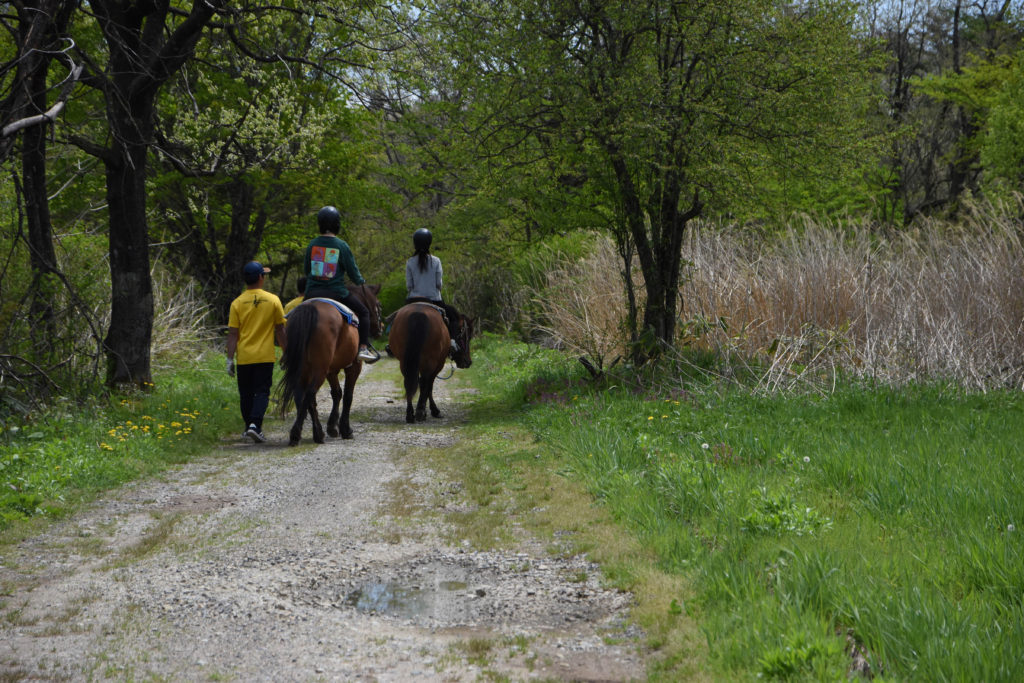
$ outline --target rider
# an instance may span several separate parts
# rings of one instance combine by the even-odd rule
[[[368,363],[375,363],[380,357],[369,343],[369,312],[364,304],[345,287],[346,273],[353,284],[359,285],[365,282],[357,266],[349,245],[337,237],[341,223],[340,212],[333,206],[325,206],[316,214],[320,235],[312,240],[307,247],[304,259],[304,272],[306,277],[305,300],[321,297],[338,301],[351,309],[358,318],[359,348],[358,357]]]
[[[443,302],[440,291],[442,284],[442,265],[440,259],[429,252],[432,241],[432,234],[427,228],[420,228],[413,233],[414,255],[409,258],[406,264],[407,303],[426,301],[444,309],[448,324],[453,350],[458,350],[456,325],[459,319],[458,310]]]

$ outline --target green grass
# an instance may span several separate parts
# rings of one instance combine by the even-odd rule
[[[56,401],[49,413],[16,423],[5,422],[0,433],[0,532],[34,518],[55,518],[67,513],[78,503],[122,483],[157,472],[205,452],[227,434],[239,429],[236,383],[224,374],[221,357],[212,353],[207,360],[178,371],[156,375],[153,390],[96,398],[87,405]]]
[[[484,389],[475,418],[497,432],[510,420],[527,425],[547,455],[540,462],[581,484],[619,526],[637,539],[659,571],[684,578],[693,594],[680,594],[669,609],[695,618],[706,636],[710,666],[718,678],[839,680],[847,677],[854,643],[864,650],[873,673],[894,680],[1017,680],[1024,676],[1024,497],[1024,400],[1018,392],[967,394],[941,385],[897,389],[846,385],[830,396],[757,397],[741,388],[694,383],[670,396],[638,388],[626,377],[593,385],[575,363],[554,353],[486,338],[475,355],[474,378]],[[682,657],[666,651],[651,676],[671,680]],[[497,475],[508,458],[494,460]],[[523,478],[519,471],[508,481],[516,486]]]

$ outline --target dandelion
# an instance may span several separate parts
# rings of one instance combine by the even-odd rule
[[[176,421],[172,421],[171,423],[171,427],[176,428],[181,427],[182,425],[180,422]]]
[[[707,450],[710,448],[709,444],[707,443],[702,443],[701,446],[702,449]]]
[[[668,415],[662,413],[661,418],[664,419],[668,418]]]
[[[810,457],[808,456],[804,456],[803,461],[805,463],[810,463]]]
[[[1007,525],[1007,530],[1008,532],[1012,532],[1015,531],[1015,527],[1014,524],[1011,523]]]
[[[654,417],[652,416],[648,416],[648,418],[646,418],[650,421],[654,419]]]
[[[99,445],[100,449],[107,451],[114,451],[113,447],[108,444],[102,441]]]

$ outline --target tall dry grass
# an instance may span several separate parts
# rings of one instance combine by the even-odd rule
[[[710,350],[753,369],[763,390],[773,391],[808,382],[821,388],[842,372],[897,384],[915,381],[949,381],[974,389],[1024,385],[1024,253],[1020,237],[1024,207],[1020,204],[978,207],[956,224],[936,221],[922,223],[912,231],[886,236],[858,221],[821,222],[805,219],[771,241],[756,240],[735,227],[695,223],[683,248],[687,274],[680,292],[680,345]],[[601,359],[624,351],[625,302],[621,282],[610,282],[619,271],[613,246],[605,244],[589,259],[550,274],[542,302],[547,319],[545,330],[561,345]]]
[[[587,257],[574,262],[565,262],[560,266],[535,275],[545,286],[536,297],[534,303],[543,314],[533,327],[557,347],[583,354],[601,368],[625,355],[628,343],[627,324],[627,301],[622,279],[619,274],[622,269],[622,261],[609,238],[595,239],[596,247]]]

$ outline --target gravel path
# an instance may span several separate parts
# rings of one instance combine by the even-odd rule
[[[376,379],[389,360],[367,369],[356,388],[355,439],[289,450],[284,425],[271,422],[267,445],[227,439],[220,450],[154,480],[131,485],[41,535],[2,551],[0,570],[0,680],[43,679],[47,680],[426,681],[533,680],[616,681],[644,679],[639,634],[624,624],[632,596],[602,588],[599,569],[583,557],[551,558],[530,538],[507,550],[482,552],[446,545],[437,534],[438,509],[457,502],[458,482],[442,481],[411,455],[418,448],[442,448],[460,439],[458,396],[448,396],[449,383],[439,382],[438,401],[445,417],[414,425],[404,424],[404,400],[392,382]],[[402,490],[401,514],[392,515],[397,489]]]

